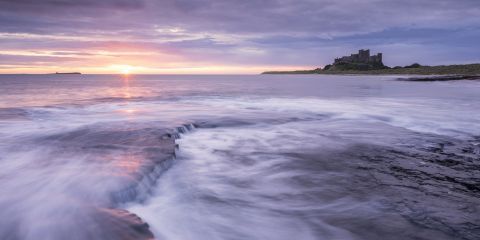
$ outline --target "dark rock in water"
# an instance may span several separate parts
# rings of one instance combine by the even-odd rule
[[[89,154],[89,158],[85,160],[90,164],[100,164],[110,170],[100,181],[105,183],[104,190],[110,198],[106,201],[113,205],[134,200],[140,200],[144,199],[162,172],[171,165],[171,161],[175,156],[175,151],[176,147],[175,140],[172,135],[177,133],[168,129],[162,128],[147,128],[131,124],[111,124],[107,126],[99,126],[93,125],[72,131],[48,136],[36,140],[37,143],[46,144],[58,150],[57,155],[82,154],[80,155]],[[69,157],[59,158],[68,162]],[[121,176],[114,171],[121,171]],[[49,158],[49,164],[53,163]]]
[[[154,239],[154,235],[149,229],[149,225],[136,215],[125,210],[121,209],[100,209],[97,215],[94,216],[91,223],[93,227],[98,229],[98,231],[92,231],[98,234],[97,236],[93,236],[87,239],[102,239],[109,240],[107,239],[115,240],[119,239],[126,240],[147,240]]]
[[[400,78],[396,80],[407,81],[415,81],[419,82],[432,81],[444,81],[463,80],[480,80],[480,75],[449,75],[445,76],[421,77],[403,78]]]
[[[21,224],[17,216],[11,216],[10,220],[4,220],[0,221],[2,225],[2,231],[0,231],[0,239],[5,240],[36,239],[62,240],[66,239],[73,240],[120,240],[149,240],[154,239],[154,234],[149,230],[149,225],[140,218],[134,214],[122,209],[100,208],[91,207],[80,204],[74,202],[71,206],[59,206],[59,212],[52,213],[52,216],[57,217],[62,216],[54,221],[51,219],[34,219],[39,222],[27,226],[24,221]],[[10,221],[14,219],[19,222]],[[65,212],[66,208],[68,212]],[[69,215],[64,214],[69,213]]]
[[[375,185],[373,192],[380,191],[387,196],[389,204],[407,219],[426,229],[436,229],[452,239],[468,239],[472,240],[480,238],[480,187],[480,156],[472,151],[461,151],[465,149],[470,149],[475,146],[469,141],[452,141],[448,147],[438,142],[438,148],[396,149],[383,148],[379,149],[363,146],[359,146],[356,152],[361,153],[358,169],[366,169],[374,181],[367,181]]]
[[[425,239],[448,240],[453,239],[476,240],[480,239],[480,155],[473,150],[477,148],[478,140],[461,140],[432,135],[418,134],[420,141],[408,146],[384,146],[367,143],[355,143],[344,149],[318,152],[286,153],[295,160],[296,167],[290,164],[289,168],[300,168],[306,171],[312,172],[311,176],[320,176],[325,171],[345,174],[345,178],[329,179],[316,183],[308,176],[291,180],[298,181],[298,188],[308,186],[336,186],[328,192],[310,193],[311,198],[323,199],[327,198],[342,199],[347,195],[356,199],[381,199],[384,210],[376,215],[363,216],[361,212],[325,216],[323,220],[333,225],[341,226],[361,239],[387,239],[391,240],[416,239]],[[357,211],[353,207],[350,211]]]
[[[158,178],[174,162],[176,145],[174,136],[179,133],[171,129],[122,122],[118,123],[92,125],[36,138],[22,144],[27,147],[31,145],[42,145],[50,150],[28,167],[38,172],[48,168],[50,178],[30,176],[33,180],[28,182],[29,189],[37,189],[37,191],[12,191],[11,196],[0,200],[1,205],[11,207],[0,212],[0,225],[4,226],[0,232],[0,239],[10,240],[25,239],[41,239],[58,240],[62,239],[82,240],[86,239],[101,240],[140,240],[155,239],[148,225],[135,215],[118,207],[123,203],[131,201],[142,201],[149,195]],[[19,183],[6,179],[2,185],[13,189]],[[193,125],[185,125],[180,129],[184,132],[193,129]],[[36,222],[25,222],[24,216]],[[51,187],[52,180],[57,182],[56,187]]]

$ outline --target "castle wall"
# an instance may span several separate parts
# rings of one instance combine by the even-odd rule
[[[350,56],[346,56],[338,58],[336,58],[334,62],[335,64],[343,62],[348,63],[367,63],[365,64],[372,63],[382,63],[382,57],[383,57],[382,53],[378,53],[377,55],[370,56],[370,51],[369,49],[365,50],[361,49],[362,50],[359,50],[358,54],[351,54]]]
[[[361,49],[363,50],[359,50],[358,57],[359,55],[359,59],[358,61],[362,63],[367,63],[369,61],[370,55],[370,50],[365,50]]]
[[[366,50],[362,49],[357,52],[359,53],[353,53],[349,56],[339,57],[341,58],[335,58],[334,64],[347,63],[356,63],[375,64],[383,64],[382,59],[383,56],[381,52],[376,55],[370,56],[370,49]]]

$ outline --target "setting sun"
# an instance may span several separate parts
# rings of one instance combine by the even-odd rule
[[[125,75],[126,75],[130,74],[130,69],[124,69],[120,72]]]
[[[125,75],[127,75],[131,73],[132,67],[127,65],[125,66],[123,66],[122,70],[121,68],[121,73]]]
[[[134,69],[138,70],[137,67],[134,67],[130,65],[125,65],[121,64],[123,65],[111,65],[104,69],[113,73],[117,73],[125,75],[133,74],[132,73]]]

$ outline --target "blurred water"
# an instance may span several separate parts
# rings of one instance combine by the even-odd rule
[[[480,237],[478,204],[480,139],[480,83],[473,81],[441,82],[403,82],[387,76],[291,76],[287,75],[233,76],[202,76],[26,75],[1,75],[0,80],[0,202],[0,239],[118,239],[118,235],[130,239],[139,239],[134,219],[116,210],[125,208],[146,220],[157,239],[476,239]],[[175,153],[174,132],[180,133],[179,148]],[[193,123],[197,128],[176,129]]]

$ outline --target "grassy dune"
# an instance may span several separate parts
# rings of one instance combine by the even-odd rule
[[[310,70],[286,71],[268,71],[261,74],[355,74],[378,75],[386,75],[390,74],[407,75],[480,75],[480,64],[467,64],[465,65],[456,65],[434,66],[423,66],[416,68],[396,68],[373,70],[324,70],[320,69]]]

